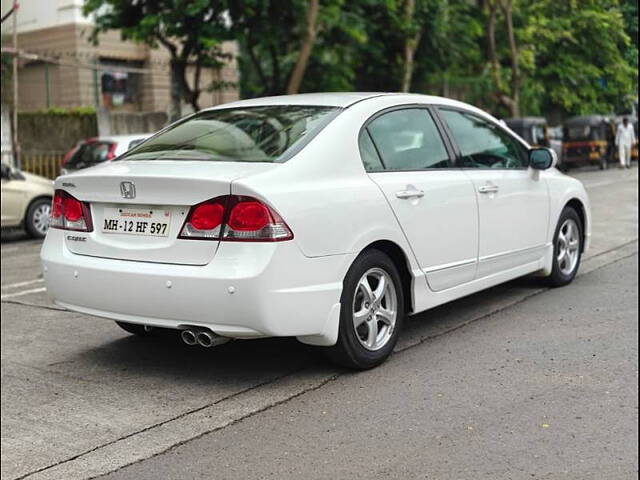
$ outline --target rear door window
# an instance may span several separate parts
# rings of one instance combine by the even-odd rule
[[[435,168],[448,168],[452,167],[445,145],[433,119],[427,110],[418,108],[408,108],[410,109],[395,110],[384,114],[371,121],[367,128],[376,147],[381,156],[386,170],[407,170],[411,171]]]

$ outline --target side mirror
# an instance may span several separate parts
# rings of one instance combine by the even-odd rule
[[[529,166],[536,170],[546,170],[553,167],[557,164],[557,154],[552,149],[548,148],[534,148],[529,151]]]

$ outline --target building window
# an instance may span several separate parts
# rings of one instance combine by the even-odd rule
[[[132,72],[126,70],[132,68],[142,68],[142,62],[126,61],[122,61],[100,58],[100,66],[107,70],[101,70],[101,83],[102,105],[109,109],[138,110],[141,102],[140,93],[140,73]]]

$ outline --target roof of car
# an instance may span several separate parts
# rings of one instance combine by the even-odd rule
[[[423,102],[450,105],[463,105],[462,103],[446,98],[419,94],[388,92],[329,92],[325,93],[311,93],[262,97],[237,101],[219,105],[206,109],[207,110],[220,109],[234,107],[271,106],[269,105],[290,105],[323,106],[345,108],[361,101],[373,98],[385,96],[412,97],[420,98]]]

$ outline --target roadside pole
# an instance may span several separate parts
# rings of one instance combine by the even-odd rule
[[[18,64],[19,58],[18,51],[17,28],[17,12],[19,5],[17,1],[14,1],[13,10],[13,46],[14,50],[13,61],[13,104],[13,122],[12,129],[14,157],[14,166],[17,168],[21,168],[20,147],[18,137]]]

